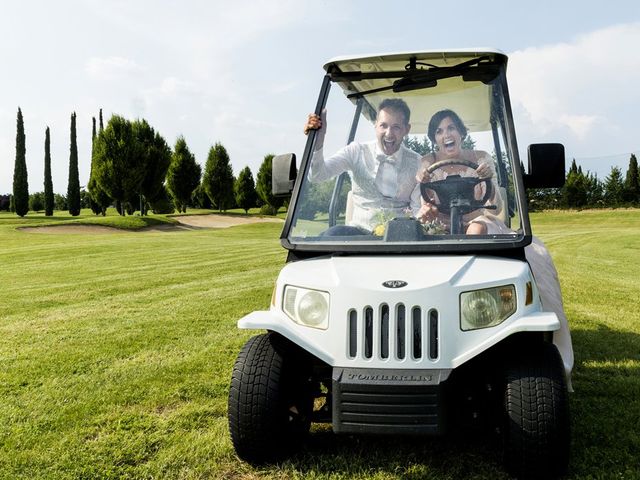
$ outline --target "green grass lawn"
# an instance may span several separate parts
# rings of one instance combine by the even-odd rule
[[[467,438],[407,439],[340,437],[323,428],[316,428],[302,453],[283,464],[255,469],[236,459],[228,435],[226,411],[229,378],[237,352],[252,333],[235,329],[239,316],[268,306],[275,278],[286,257],[278,241],[281,224],[264,223],[223,229],[100,234],[36,234],[15,230],[19,226],[77,221],[61,214],[52,219],[32,214],[24,219],[0,213],[0,269],[3,289],[0,305],[0,478],[209,478],[416,479],[505,478],[498,454],[490,443]],[[571,395],[572,453],[570,478],[640,478],[640,282],[640,210],[553,212],[532,215],[535,231],[548,245],[561,277],[566,310],[571,323],[576,359],[573,380],[575,393]],[[171,216],[153,216],[157,222],[171,222]]]

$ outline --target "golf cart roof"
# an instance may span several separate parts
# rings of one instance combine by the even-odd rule
[[[403,97],[414,95],[411,101],[411,134],[425,134],[428,120],[434,112],[446,108],[454,110],[465,120],[465,124],[470,131],[488,130],[491,107],[491,89],[488,84],[506,69],[507,56],[498,50],[489,48],[476,48],[441,51],[429,51],[367,55],[352,57],[343,56],[330,59],[323,68],[341,87],[348,98],[355,103],[360,97],[365,100],[364,114],[369,120],[374,121],[379,103],[396,92],[403,92]],[[486,94],[478,95],[478,88],[485,88]],[[454,91],[456,95],[447,95]],[[468,95],[462,94],[466,90]]]

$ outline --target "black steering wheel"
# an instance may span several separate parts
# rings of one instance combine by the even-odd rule
[[[493,209],[498,208],[494,205],[484,205],[493,195],[493,185],[490,178],[464,177],[457,175],[449,175],[446,179],[420,184],[421,195],[426,202],[433,203],[427,191],[432,189],[438,196],[440,203],[436,205],[441,213],[450,214],[452,234],[462,233],[462,216],[480,208]],[[448,159],[433,163],[425,171],[430,174],[437,170],[450,165],[462,165],[474,170],[478,169],[478,164],[470,160],[458,159]],[[475,186],[485,182],[485,194],[481,200],[475,200]]]

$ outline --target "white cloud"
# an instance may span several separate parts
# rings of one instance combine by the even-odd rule
[[[636,55],[635,49],[640,43],[640,23],[618,25],[577,36],[569,42],[515,51],[509,55],[508,79],[519,138],[525,137],[525,142],[520,142],[521,148],[535,141],[559,141],[565,144],[569,156],[590,156],[637,149],[640,139],[631,133],[636,127],[629,122],[632,105],[638,106],[640,99],[640,56]]]
[[[403,10],[390,11],[384,2],[323,0],[304,2],[297,0],[190,0],[180,3],[173,0],[87,0],[83,2],[40,2],[44,14],[30,17],[30,8],[25,2],[8,3],[0,19],[4,59],[7,69],[17,73],[0,79],[0,193],[10,190],[15,152],[15,119],[17,107],[22,106],[27,132],[27,160],[32,191],[41,189],[44,126],[51,126],[55,190],[66,191],[70,112],[78,112],[78,137],[81,168],[89,169],[91,119],[102,106],[105,124],[113,112],[129,118],[145,117],[171,144],[179,133],[184,135],[198,160],[204,163],[210,145],[220,140],[229,151],[236,171],[248,163],[255,172],[266,152],[303,151],[305,139],[299,126],[315,103],[324,61],[337,55],[413,49],[415,45],[459,46],[472,44],[487,33],[486,22],[476,22],[460,31],[455,45],[451,45],[448,25],[436,22],[426,26],[423,15],[407,16]],[[584,15],[576,17],[572,8],[553,8],[556,16],[549,19],[549,32],[501,30],[502,35],[493,31],[499,47],[514,51],[514,45],[539,45],[510,55],[509,77],[519,142],[522,147],[534,141],[560,141],[566,145],[568,157],[575,153],[587,157],[639,149],[635,120],[640,99],[639,58],[633,50],[640,43],[638,23],[629,23],[576,36],[574,32],[588,32],[595,25],[610,25],[624,16],[618,14],[592,22],[582,5]],[[564,43],[542,46],[547,38],[569,39]],[[624,15],[633,18],[628,0]],[[383,25],[404,25],[392,32]],[[507,26],[514,21],[501,19],[499,23]],[[543,8],[531,15],[544,17]],[[29,16],[30,22],[16,21]]]
[[[93,57],[88,60],[85,65],[85,71],[90,77],[98,79],[110,79],[119,78],[124,76],[128,76],[139,73],[143,70],[136,62],[130,59],[117,56],[113,56],[104,58]]]
[[[586,139],[590,132],[596,128],[598,120],[602,121],[602,118],[595,115],[576,115],[564,114],[559,116],[559,122],[566,125],[569,129],[572,132],[581,140]]]

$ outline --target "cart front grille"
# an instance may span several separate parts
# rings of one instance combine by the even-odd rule
[[[348,339],[347,356],[351,359],[384,359],[393,358],[399,360],[407,359],[418,361],[425,359],[436,360],[439,354],[439,317],[436,309],[424,309],[419,306],[408,307],[401,303],[391,306],[385,303],[375,307],[368,306],[361,310],[352,309],[347,312]]]

